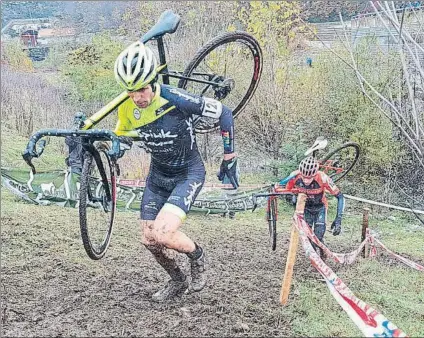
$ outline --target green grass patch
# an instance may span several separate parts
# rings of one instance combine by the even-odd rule
[[[22,136],[16,134],[18,133],[3,125],[1,127],[1,166],[11,168],[29,168],[25,161],[22,159],[22,154],[28,144],[29,138]],[[67,148],[65,145],[64,138],[60,137],[47,137],[47,143],[44,152],[40,158],[34,158],[33,163],[37,169],[43,170],[66,169],[65,160],[67,153]]]

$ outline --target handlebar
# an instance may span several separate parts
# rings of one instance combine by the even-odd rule
[[[45,129],[39,131],[32,135],[25,150],[22,154],[24,161],[30,166],[33,173],[36,173],[35,167],[32,163],[32,159],[40,157],[44,151],[46,140],[41,140],[39,144],[39,151],[36,147],[38,141],[45,136],[54,136],[61,137],[72,136],[76,137],[79,136],[86,137],[91,140],[96,141],[112,141],[112,145],[108,153],[112,160],[115,161],[124,154],[120,152],[120,142],[118,136],[110,130],[97,129],[89,130],[79,130],[57,129]]]

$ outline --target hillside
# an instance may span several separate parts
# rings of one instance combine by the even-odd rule
[[[411,25],[413,12],[405,14],[401,33],[391,40],[374,15],[360,15],[354,20],[346,20],[349,45],[340,42],[345,30],[339,23],[307,23],[307,19],[319,21],[326,16],[336,20],[338,7],[346,18],[365,10],[360,3],[337,1],[140,1],[2,2],[2,20],[16,16],[53,16],[58,28],[70,27],[76,34],[68,38],[57,35],[48,40],[49,53],[44,61],[30,61],[18,35],[29,28],[22,24],[16,31],[16,39],[2,40],[2,84],[1,167],[16,169],[21,185],[4,175],[1,199],[1,251],[2,291],[0,336],[148,337],[153,336],[206,337],[295,337],[424,336],[424,225],[409,211],[392,211],[393,204],[424,210],[424,101],[421,23]],[[203,100],[178,91],[152,102],[152,123],[145,111],[133,106],[124,116],[115,110],[94,128],[115,129],[118,116],[125,129],[138,129],[140,138],[119,162],[119,184],[143,183],[151,170],[159,169],[150,176],[152,191],[119,186],[105,195],[108,185],[97,179],[97,170],[90,171],[88,192],[81,178],[64,171],[67,149],[63,138],[51,137],[41,158],[32,160],[37,170],[62,170],[56,174],[30,176],[22,155],[31,133],[44,128],[71,128],[76,111],[90,116],[122,92],[114,76],[115,61],[129,41],[135,41],[169,8],[182,17],[177,32],[164,37],[166,64],[176,75],[196,64],[191,76],[209,79],[204,84],[192,78],[185,87],[189,93],[208,97]],[[296,179],[299,190],[313,196],[317,205],[307,207],[316,220],[303,216],[317,231],[324,222],[326,256],[318,259],[301,228],[288,304],[283,307],[279,301],[282,278],[292,239],[293,208],[282,195],[274,200],[279,207],[267,213],[264,207],[232,213],[232,207],[251,208],[254,191],[243,192],[247,184],[269,186],[297,169],[318,136],[328,140],[327,147],[313,154],[320,162],[321,171],[335,170],[342,174],[353,165],[345,177],[335,183],[320,174],[310,183]],[[185,254],[163,248],[187,248],[187,242],[175,235],[178,228],[205,249],[207,285],[200,293],[186,293],[166,303],[154,303],[151,296],[170,279],[149,252],[151,244],[175,259],[191,282],[190,262]],[[205,194],[193,197],[202,184],[198,179],[184,182],[193,172],[180,164],[197,160],[196,143],[206,168],[206,183],[218,183],[217,175],[226,145],[233,149],[228,130],[234,130],[234,148],[240,169],[241,187],[238,191],[204,185]],[[193,114],[221,118],[222,130],[198,135],[194,142]],[[166,200],[193,208],[180,228],[176,216],[163,217],[160,201]],[[110,230],[114,229],[106,255],[98,260],[91,260],[83,247],[103,240],[106,229]],[[245,93],[252,96],[232,125],[227,108],[221,111],[212,99],[218,99],[234,113],[238,104],[247,100]],[[146,202],[143,211],[160,212],[153,226],[140,221],[140,201]],[[164,158],[175,167],[162,173],[167,166],[150,166],[150,152]],[[360,245],[375,245],[376,256],[363,258]],[[338,196],[328,196],[328,210],[317,210],[327,189]],[[334,236],[331,227],[337,213],[341,218],[341,234]],[[147,249],[143,244],[141,227],[153,235]],[[369,215],[367,242],[362,241],[363,222]],[[118,210],[112,214],[108,198],[118,198]],[[419,57],[403,58],[402,51],[419,51]],[[271,250],[273,229],[276,224],[276,250]],[[177,108],[162,118],[162,113],[171,103]],[[252,35],[242,43],[238,30]],[[157,54],[158,39],[147,43]],[[221,33],[234,38],[223,44]],[[341,146],[355,141],[355,150]],[[331,52],[319,40],[332,46]],[[255,39],[261,48],[252,48]],[[414,35],[406,38],[409,28]]]
[[[22,158],[22,154],[27,144],[29,139],[19,135],[16,132],[2,124],[1,129],[1,167],[20,168],[28,169],[29,167]],[[42,156],[38,159],[33,160],[35,167],[41,170],[48,170],[65,168],[66,149],[63,138],[48,138],[49,140]]]

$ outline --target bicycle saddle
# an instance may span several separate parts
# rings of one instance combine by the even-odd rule
[[[320,137],[317,138],[311,148],[310,148],[306,151],[304,155],[307,156],[308,156],[314,152],[315,151],[325,149],[328,143],[328,142],[325,138],[320,136]]]
[[[171,34],[175,32],[179,24],[181,19],[179,15],[175,14],[172,10],[165,10],[161,15],[155,25],[147,32],[145,34],[140,40],[142,43],[146,43],[148,41],[152,39],[157,39],[161,37],[167,33]]]

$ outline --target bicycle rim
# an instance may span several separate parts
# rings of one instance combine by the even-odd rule
[[[327,154],[324,158],[320,160],[320,170],[321,170],[333,179],[334,182],[337,182],[347,175],[352,169],[357,162],[359,157],[360,152],[360,148],[358,143],[353,142],[348,142],[335,149],[331,152]]]
[[[220,101],[232,110],[234,118],[238,116],[253,95],[258,85],[262,70],[262,53],[258,42],[251,36],[244,32],[229,32],[217,37],[201,48],[189,64],[184,71],[183,75],[195,79],[201,79],[216,82],[216,86],[199,83],[184,79],[179,80],[178,86],[192,93],[216,99]],[[217,129],[219,125],[219,119],[210,117],[203,117],[195,121],[195,130],[199,133],[205,133]]]
[[[267,218],[269,231],[269,235],[270,243],[272,251],[276,251],[276,237],[277,231],[276,233],[277,213],[277,199],[273,197],[269,197],[268,199],[267,212]]]
[[[115,169],[105,149],[91,153],[85,152],[84,161],[80,182],[80,201],[79,205],[80,227],[83,244],[88,255],[92,260],[97,260],[103,257],[106,252],[109,245],[111,236],[116,207],[116,180]]]

